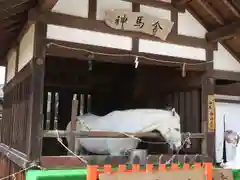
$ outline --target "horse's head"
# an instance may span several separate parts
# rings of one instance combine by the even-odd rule
[[[180,117],[176,111],[175,112],[175,108],[172,109],[167,111],[167,115],[165,119],[164,117],[164,121],[161,125],[161,133],[163,137],[164,137],[166,141],[169,145],[172,150],[178,150],[181,146],[182,142],[180,124]]]

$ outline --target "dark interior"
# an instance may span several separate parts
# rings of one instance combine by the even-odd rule
[[[181,128],[182,132],[201,132],[201,80],[202,72],[187,72],[187,77],[182,77],[181,72],[178,68],[158,66],[142,65],[141,63],[138,68],[134,68],[134,64],[127,64],[107,63],[92,61],[54,57],[48,56],[46,61],[45,76],[44,107],[44,113],[45,117],[44,126],[46,130],[47,106],[48,91],[52,93],[51,100],[51,118],[50,129],[54,129],[55,94],[58,93],[59,97],[59,111],[57,116],[58,124],[58,129],[64,130],[71,119],[72,96],[76,93],[79,100],[81,94],[85,94],[85,105],[88,102],[87,95],[91,94],[91,113],[98,115],[104,115],[114,110],[120,110],[134,108],[160,108],[175,107],[181,118]],[[53,138],[44,138],[43,145],[43,155],[62,155],[66,154],[65,149]],[[144,148],[148,148],[149,154],[169,153],[168,145],[152,145],[140,144],[139,147]],[[183,149],[182,153],[201,153],[200,140],[192,140],[192,147],[189,149]],[[83,110],[87,112],[87,104]]]

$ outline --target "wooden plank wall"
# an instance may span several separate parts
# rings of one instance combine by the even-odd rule
[[[201,89],[199,88],[194,88],[187,91],[173,92],[168,95],[167,99],[167,103],[172,107],[176,108],[176,110],[179,114],[181,119],[181,128],[182,132],[198,133],[201,132]],[[183,151],[187,153],[197,153],[201,154],[201,140],[197,139],[191,139],[192,147],[188,149],[186,147]]]
[[[24,153],[28,152],[27,151],[27,143],[26,139],[28,136],[29,107],[30,107],[29,100],[30,102],[30,92],[31,88],[30,84],[31,80],[31,76],[30,76],[16,86],[9,92],[5,94],[4,101],[3,117],[3,121],[1,121],[1,142]]]
[[[10,147],[11,147],[26,154],[28,147],[28,141],[25,141],[29,135],[29,129],[28,129],[30,102],[30,92],[31,88],[30,84],[31,80],[31,76],[28,76],[27,78],[18,84],[12,89],[7,93],[5,95],[4,100],[3,119],[0,125],[1,139],[1,143],[4,143]],[[0,154],[0,178],[21,170],[22,169],[4,155]],[[20,173],[15,177],[19,180],[24,180],[24,175]]]

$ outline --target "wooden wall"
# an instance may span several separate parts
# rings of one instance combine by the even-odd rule
[[[7,58],[6,83],[4,89],[4,102],[3,119],[1,127],[2,138],[2,142],[24,153],[27,153],[27,143],[26,139],[28,136],[27,134],[29,130],[27,125],[29,121],[30,95],[31,91],[31,68],[29,62],[32,60],[34,51],[34,45],[35,23],[28,28],[24,31],[23,31],[16,44],[9,52]]]
[[[39,134],[35,135],[33,134],[40,131],[39,124],[31,122],[33,119],[41,123],[38,118],[42,119],[40,112],[37,116],[33,117],[33,112],[40,109],[33,107],[40,104],[35,102],[36,86],[33,84],[37,79],[35,65],[36,50],[38,46],[35,44],[36,40],[35,24],[26,24],[23,30],[17,38],[8,54],[7,61],[8,62],[6,72],[4,91],[3,118],[0,122],[0,142],[2,143],[0,149],[1,166],[0,177],[12,173],[19,171],[21,168],[25,168],[29,159],[33,160],[37,158],[32,156],[32,150],[34,147],[38,147],[40,141]],[[18,174],[15,179],[24,179],[23,174]],[[40,154],[36,150],[41,148],[35,148],[35,155],[36,154]],[[9,153],[4,150],[4,147],[9,149]],[[32,137],[37,138],[37,140],[31,140]],[[7,153],[11,155],[7,157]],[[16,153],[11,153],[12,150]],[[41,97],[38,94],[37,97]]]
[[[5,94],[4,98],[3,115],[3,119],[0,126],[1,128],[1,142],[24,153],[27,153],[27,144],[28,142],[26,140],[29,134],[28,124],[29,120],[30,100],[30,92],[31,88],[30,84],[31,80],[31,76],[30,76],[20,83],[13,89],[9,92]]]
[[[167,102],[168,102],[170,106],[175,107],[177,112],[180,114],[181,120],[181,126],[182,132],[198,133],[201,132],[201,89],[199,88],[192,88],[190,89],[185,91],[175,92],[170,93],[167,98]],[[184,149],[184,152],[191,153],[201,153],[201,140],[197,139],[192,139],[192,148],[190,149]]]

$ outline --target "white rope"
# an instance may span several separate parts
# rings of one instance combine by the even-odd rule
[[[132,54],[118,54],[108,53],[104,53],[88,50],[89,49],[77,48],[71,47],[51,42],[46,45],[48,47],[53,46],[51,45],[56,46],[62,48],[73,50],[87,52],[85,53],[90,53],[96,55],[108,56],[117,57],[134,57],[134,61],[136,66],[136,58],[139,65],[140,61],[139,58],[141,58],[147,60],[156,62],[160,62],[165,63],[163,62],[174,64],[180,64],[180,65],[184,64],[184,68],[187,65],[198,66],[196,65],[201,65],[211,63],[214,61],[206,61],[199,63],[192,63],[180,62],[164,60],[159,60],[154,58],[150,58],[145,56],[141,56]]]
[[[32,165],[19,171],[11,174],[2,178],[0,178],[0,180],[3,180],[11,178],[14,180],[17,180],[16,175],[17,175],[26,171],[34,167],[36,167],[42,170],[45,169],[38,165]]]
[[[56,129],[57,136],[57,140],[66,150],[72,154],[82,162],[86,165],[89,163],[83,158],[84,157],[79,156],[76,154],[71,150],[63,143],[61,138],[60,138],[58,130]]]

